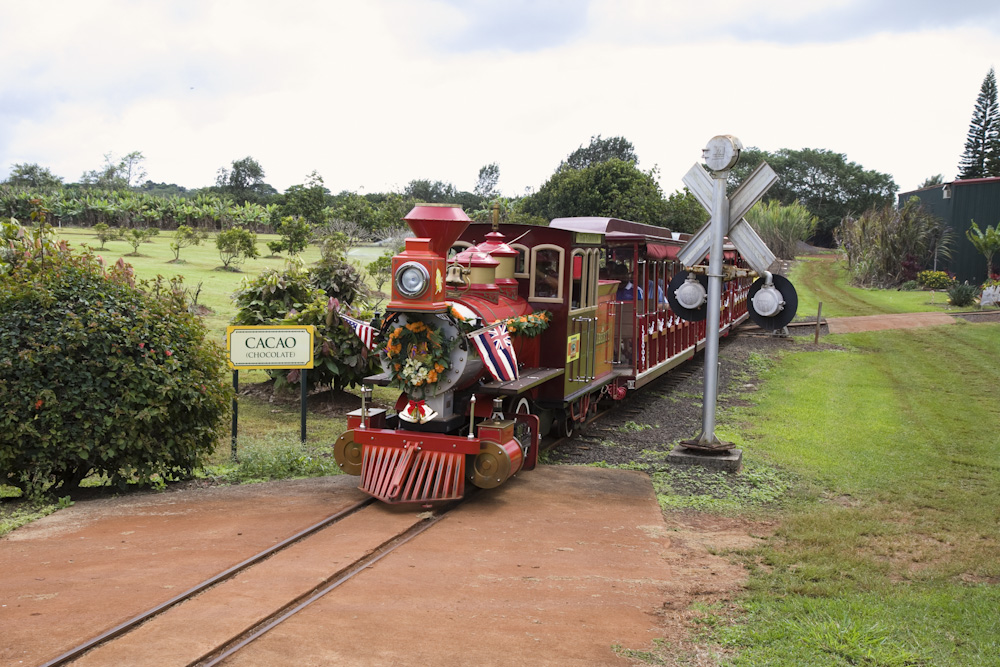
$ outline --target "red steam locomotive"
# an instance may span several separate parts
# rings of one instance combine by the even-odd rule
[[[348,415],[348,430],[336,441],[335,458],[344,471],[361,477],[360,489],[387,503],[425,503],[463,497],[466,483],[482,488],[495,488],[520,471],[535,467],[540,438],[552,431],[567,437],[596,410],[599,400],[619,400],[694,356],[705,343],[705,322],[684,313],[671,292],[671,281],[684,271],[675,258],[689,236],[662,228],[611,218],[566,218],[553,220],[549,226],[476,224],[456,206],[418,205],[405,218],[415,235],[392,261],[392,295],[378,335],[383,373],[366,379],[364,396],[370,397],[370,385],[389,385],[402,389],[393,415],[367,404]],[[752,275],[733,246],[726,246],[727,279],[722,295],[720,332],[725,333],[747,318]],[[689,275],[688,288],[703,277]]]

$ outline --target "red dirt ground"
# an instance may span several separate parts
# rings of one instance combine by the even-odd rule
[[[713,601],[731,596],[745,580],[743,568],[709,552],[753,545],[752,526],[722,519],[674,513],[664,521],[647,476],[637,472],[577,467],[543,466],[494,491],[482,493],[431,529],[236,657],[232,665],[265,665],[513,664],[568,665],[627,664],[612,649],[613,643],[637,650],[651,647],[654,638],[666,638],[692,664],[702,664],[687,638],[693,600]],[[356,478],[337,477],[234,487],[219,487],[82,502],[11,533],[0,541],[0,606],[0,663],[36,666],[358,500]],[[194,641],[204,627],[194,623],[189,637],[143,638],[141,654],[129,654],[128,664],[171,665],[169,645]]]

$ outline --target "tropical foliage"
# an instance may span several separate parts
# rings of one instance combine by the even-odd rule
[[[985,276],[988,281],[992,274],[992,263],[993,257],[1000,249],[1000,226],[996,227],[990,226],[981,231],[973,219],[971,223],[970,229],[966,231],[966,236],[973,245],[986,259],[986,272]]]
[[[817,224],[817,218],[797,201],[787,206],[775,200],[758,203],[748,213],[746,218],[765,243],[778,258],[792,260],[797,255],[799,243],[811,238]]]
[[[841,251],[845,255],[852,280],[857,286],[878,287],[893,287],[907,280],[916,279],[919,270],[933,264],[935,255],[947,257],[950,250],[950,239],[947,228],[942,221],[924,210],[918,198],[913,197],[899,210],[889,206],[868,210],[858,218],[846,218],[837,231],[836,238]]]

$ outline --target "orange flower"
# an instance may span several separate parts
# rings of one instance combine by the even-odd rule
[[[436,371],[432,370],[428,372],[427,381],[430,384],[438,382],[438,375]]]
[[[434,371],[438,373],[444,372],[445,368],[445,367],[439,363],[435,363],[434,367]]]

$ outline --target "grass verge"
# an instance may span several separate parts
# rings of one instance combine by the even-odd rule
[[[976,308],[956,308],[949,305],[947,292],[939,290],[934,292],[868,289],[849,286],[847,272],[842,261],[831,255],[801,257],[791,272],[790,279],[796,287],[798,298],[798,317],[815,317],[819,301],[823,303],[823,317],[841,317],[916,312],[967,312]]]
[[[752,572],[736,617],[723,608],[705,639],[735,652],[732,665],[1000,665],[1000,561],[996,511],[1000,504],[1000,449],[996,445],[996,387],[1000,385],[1000,327],[995,324],[958,324],[944,327],[833,337],[845,350],[793,351],[776,363],[750,405],[735,409],[746,455],[795,475],[800,500],[781,512],[777,531],[762,547],[736,554]]]

